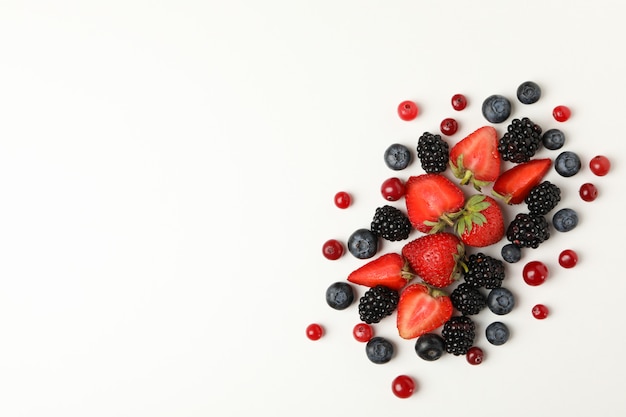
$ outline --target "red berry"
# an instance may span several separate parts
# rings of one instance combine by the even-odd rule
[[[418,114],[418,108],[416,103],[412,101],[406,101],[400,103],[397,110],[400,118],[405,121],[410,121],[416,118]]]
[[[454,109],[455,110],[459,111],[463,110],[466,106],[467,105],[467,101],[465,96],[461,94],[455,94],[452,98],[451,102]]]
[[[389,201],[396,201],[403,197],[405,193],[405,186],[402,180],[396,177],[393,177],[386,180],[382,183],[381,189],[381,193],[384,198]]]
[[[353,335],[356,340],[360,342],[367,342],[371,339],[373,335],[373,331],[372,327],[368,324],[364,323],[359,323],[353,327]]]
[[[484,353],[482,349],[474,346],[469,349],[466,354],[466,358],[468,362],[469,363],[473,365],[478,365],[483,362],[484,357]]]
[[[559,263],[562,267],[567,268],[572,268],[577,264],[578,258],[578,257],[575,251],[568,249],[566,249],[561,252],[559,256]]]
[[[585,183],[580,186],[579,194],[582,200],[589,202],[593,201],[597,198],[598,192],[598,191],[595,185],[591,183]]]
[[[600,176],[605,176],[609,171],[611,166],[610,161],[607,157],[600,155],[593,157],[590,161],[589,165],[591,170],[595,175]]]
[[[334,202],[337,207],[341,209],[345,209],[349,207],[351,203],[351,196],[347,192],[341,191],[337,193],[336,193],[334,197]]]
[[[395,378],[392,383],[392,390],[394,394],[399,398],[408,398],[414,393],[416,384],[412,378],[406,375],[400,375]]]
[[[556,106],[553,110],[553,116],[555,120],[559,122],[563,122],[567,121],[570,117],[571,115],[571,111],[567,106],[559,105],[560,106]]]
[[[532,309],[532,315],[537,319],[544,319],[548,316],[549,312],[549,310],[545,305],[541,304],[536,304]]]
[[[337,260],[343,255],[344,249],[343,245],[338,240],[334,239],[330,239],[324,243],[322,248],[324,257],[330,260]]]
[[[441,122],[440,127],[441,132],[445,135],[450,136],[456,133],[458,129],[458,124],[456,120],[452,118],[446,118]]]
[[[541,262],[537,261],[531,261],[526,264],[523,269],[523,278],[525,282],[529,285],[533,286],[537,286],[541,284],[545,281],[548,276],[548,269],[546,265]]]
[[[315,323],[308,325],[306,329],[306,334],[309,339],[314,341],[318,340],[322,337],[323,333],[323,329],[319,324]]]

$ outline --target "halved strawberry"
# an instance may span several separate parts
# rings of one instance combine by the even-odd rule
[[[400,290],[416,275],[411,272],[407,261],[399,253],[387,253],[367,263],[350,273],[347,279],[350,282],[369,287],[374,287],[378,285],[382,285],[395,290]]]
[[[441,290],[435,289],[423,284],[412,284],[405,288],[401,293],[397,308],[397,328],[400,336],[405,339],[410,339],[415,338],[432,331],[443,325],[452,316],[453,310],[453,306],[449,297],[446,293]]]
[[[448,225],[453,225],[455,216],[460,215],[465,199],[463,192],[457,185],[441,174],[429,173],[409,177],[405,184],[405,201],[409,219],[414,228],[424,233],[435,233],[441,231]]]
[[[461,271],[463,269],[464,245],[456,235],[445,232],[426,235],[419,237],[404,245],[402,249],[402,254],[408,262],[412,270],[427,284],[440,288],[447,287],[460,277]]]
[[[518,164],[501,174],[499,178],[493,183],[492,194],[496,197],[501,199],[507,204],[518,204],[522,203],[533,187],[539,184],[547,173],[553,161],[549,158],[531,160],[527,162]]]
[[[496,129],[491,126],[483,126],[466,137],[453,146],[450,152],[450,159],[449,163],[453,173],[457,178],[461,179],[461,184],[464,185],[471,182],[476,189],[480,191],[481,187],[489,184],[495,181],[499,177],[501,166],[501,159],[498,149],[498,139]]]
[[[475,247],[485,247],[496,243],[501,240],[504,235],[504,220],[502,211],[497,201],[491,197],[481,194],[476,194],[468,199],[462,216],[457,219],[456,228],[457,233],[464,244]]]

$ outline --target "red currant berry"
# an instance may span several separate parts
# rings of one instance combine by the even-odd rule
[[[545,281],[548,276],[548,269],[546,265],[541,262],[537,261],[531,261],[526,264],[523,269],[523,278],[525,282],[529,285],[533,286],[537,286],[541,284]]]
[[[560,265],[565,268],[572,268],[577,264],[578,258],[577,254],[574,250],[566,249],[561,252],[558,259]]]
[[[397,111],[400,118],[405,121],[410,121],[416,118],[418,114],[418,107],[416,103],[412,101],[407,100],[399,104]]]
[[[600,155],[593,157],[590,161],[589,165],[591,170],[595,175],[600,176],[605,176],[609,171],[611,166],[610,161],[607,157]]]
[[[389,201],[396,201],[403,197],[405,193],[405,186],[402,180],[396,177],[393,177],[386,180],[382,183],[381,189],[381,193],[384,198]]]
[[[567,106],[559,105],[560,106],[556,106],[553,110],[553,116],[555,120],[559,122],[563,122],[567,121],[570,117],[571,115],[571,111]]]
[[[452,118],[446,118],[441,122],[440,127],[441,132],[445,135],[450,136],[456,133],[458,129],[458,124],[456,120]]]
[[[469,363],[473,365],[478,365],[482,363],[484,358],[484,353],[482,349],[478,347],[474,346],[469,349],[466,354],[466,358],[468,362]]]
[[[400,375],[395,378],[392,383],[392,392],[399,398],[408,398],[414,393],[416,385],[413,379],[406,375]]]
[[[341,209],[345,209],[349,207],[351,203],[351,196],[347,192],[341,191],[337,193],[336,193],[334,197],[334,202],[337,207]]]
[[[343,245],[338,240],[334,239],[330,239],[324,243],[322,249],[324,257],[330,260],[337,260],[343,255],[344,249]]]
[[[323,329],[319,324],[315,323],[308,325],[306,329],[306,334],[309,339],[315,341],[315,340],[319,340],[323,335]]]
[[[536,304],[532,309],[532,314],[534,318],[539,319],[545,319],[549,314],[549,310],[545,305],[541,304]]]
[[[465,96],[461,94],[455,94],[452,98],[451,102],[454,109],[455,110],[459,111],[463,110],[466,106],[467,105],[467,101]]]
[[[579,190],[579,194],[582,200],[589,202],[593,201],[597,198],[598,192],[598,191],[595,185],[591,183],[586,183],[582,184]]]
[[[373,329],[369,324],[365,323],[359,323],[353,327],[353,335],[356,340],[360,342],[368,342],[372,338],[373,334]]]

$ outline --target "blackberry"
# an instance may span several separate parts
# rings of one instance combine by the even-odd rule
[[[370,324],[379,322],[385,317],[391,315],[396,308],[398,303],[399,297],[398,291],[389,288],[381,285],[378,285],[367,290],[363,296],[360,299],[358,308],[361,321]]]
[[[550,237],[549,224],[545,217],[541,215],[536,215],[528,213],[519,213],[509,225],[506,232],[506,236],[509,241],[520,248],[536,248],[542,243]]]
[[[450,298],[453,305],[456,309],[464,315],[471,315],[478,314],[486,305],[486,298],[479,290],[479,289],[467,283],[460,283],[450,294]]]
[[[542,130],[540,126],[535,124],[529,118],[525,117],[521,119],[513,119],[507,128],[507,132],[499,139],[498,150],[501,155],[503,160],[515,163],[520,163],[529,161],[531,157],[535,155],[542,142]]]
[[[442,335],[446,352],[450,353],[456,356],[461,355],[465,355],[469,349],[473,346],[475,335],[475,324],[468,316],[452,316],[444,325],[442,331]]]
[[[417,155],[423,170],[428,173],[441,173],[447,169],[449,158],[449,145],[437,134],[432,134],[428,132],[424,132],[424,134],[419,138],[417,148]]]
[[[559,187],[549,181],[545,181],[532,188],[529,194],[525,199],[529,212],[536,215],[545,215],[557,206],[561,198],[561,191]]]
[[[505,277],[505,270],[503,262],[497,259],[483,253],[476,253],[469,256],[466,262],[467,269],[464,276],[465,282],[471,286],[477,288],[483,287],[489,289],[497,288],[501,286],[502,282]]]
[[[371,231],[384,239],[391,241],[398,241],[407,239],[411,231],[412,226],[407,216],[402,211],[395,207],[388,205],[376,209],[374,217],[371,224]]]

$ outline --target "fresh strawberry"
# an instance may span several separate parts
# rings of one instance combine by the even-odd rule
[[[424,282],[435,287],[441,288],[446,287],[453,283],[460,275],[463,267],[464,245],[456,235],[444,232],[422,236],[405,244],[402,250],[402,254],[408,262],[411,268]]]
[[[415,275],[410,271],[408,263],[399,253],[387,253],[367,263],[350,273],[347,280],[355,284],[371,287],[382,285],[395,290],[401,290]]]
[[[498,149],[498,139],[496,130],[491,126],[483,126],[466,137],[453,146],[450,152],[450,166],[454,175],[461,180],[461,184],[464,185],[471,182],[476,189],[480,191],[481,187],[488,185],[495,181],[498,177],[500,173],[501,163],[501,158]]]
[[[543,159],[536,159],[516,165],[508,170],[502,173],[493,185],[492,194],[498,198],[502,199],[506,204],[521,204],[530,192],[532,188],[539,184],[547,173],[551,166],[552,162],[548,157]]]
[[[441,174],[429,173],[409,177],[405,184],[405,201],[409,219],[414,228],[424,233],[435,233],[443,230],[448,225],[453,225],[455,217],[460,215],[465,199],[463,192],[457,185]]]
[[[464,244],[475,247],[485,247],[496,243],[501,240],[505,233],[504,225],[503,214],[499,205],[496,200],[488,196],[481,194],[476,194],[468,199],[462,216],[457,219],[456,228],[457,233]]]
[[[397,308],[397,328],[400,336],[405,339],[410,339],[415,338],[432,331],[443,325],[452,316],[453,310],[453,306],[449,297],[446,293],[441,290],[432,288],[424,284],[412,284],[405,288],[401,293]]]

